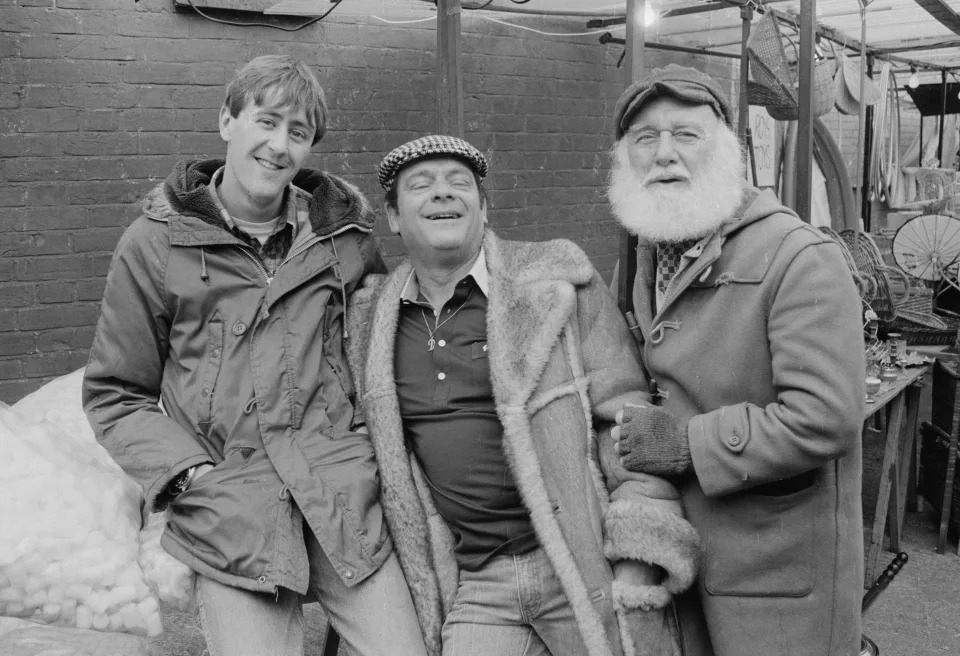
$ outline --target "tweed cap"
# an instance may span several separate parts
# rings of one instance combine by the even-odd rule
[[[378,170],[378,178],[380,183],[385,189],[389,189],[400,169],[404,166],[414,161],[428,156],[445,155],[454,157],[464,160],[476,173],[481,179],[486,176],[488,169],[487,161],[481,152],[463,139],[446,135],[429,135],[406,143],[389,152],[380,163]]]
[[[711,77],[695,68],[685,67],[675,64],[669,64],[665,67],[653,69],[642,79],[634,83],[623,92],[617,102],[615,109],[615,134],[617,139],[621,138],[628,127],[633,117],[645,102],[659,96],[668,95],[684,101],[710,105],[718,115],[731,127],[733,126],[733,113],[729,101],[720,85]]]

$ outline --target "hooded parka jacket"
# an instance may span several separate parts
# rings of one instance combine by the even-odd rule
[[[697,585],[678,601],[686,656],[848,656],[859,653],[860,604],[863,588],[860,434],[864,393],[864,366],[860,300],[839,245],[781,205],[771,191],[748,190],[734,221],[706,241],[698,257],[672,281],[660,309],[654,313],[655,248],[641,242],[632,300],[643,338],[642,359],[659,392],[659,404],[686,425],[695,474],[678,483],[688,518],[701,534],[704,558]]]
[[[175,475],[194,465],[210,461],[216,466],[170,502],[172,512],[161,543],[168,552],[204,576],[235,587],[270,593],[282,586],[303,594],[308,589],[309,567],[303,531],[312,530],[346,586],[352,586],[374,573],[392,550],[378,502],[379,484],[373,450],[366,434],[355,431],[363,422],[344,354],[344,313],[349,311],[349,297],[365,273],[384,270],[372,236],[373,213],[358,191],[341,179],[318,171],[302,170],[287,190],[287,208],[296,203],[298,232],[286,258],[269,279],[255,252],[229,231],[207,186],[222,161],[181,162],[170,176],[142,201],[143,214],[126,230],[113,256],[83,388],[84,406],[99,441],[145,492],[145,513],[153,511],[157,496]]]
[[[682,515],[674,486],[657,477],[628,475],[615,460],[610,433],[614,416],[625,402],[645,403],[649,399],[632,338],[607,289],[582,250],[566,240],[532,243],[502,241],[488,229],[482,242],[489,276],[487,340],[493,396],[503,429],[504,452],[539,541],[566,592],[589,656],[674,655],[673,626],[665,621],[672,594],[688,588],[697,568],[697,535]],[[348,357],[360,385],[383,482],[382,503],[430,655],[441,655],[440,630],[455,598],[458,576],[451,532],[437,512],[414,455],[406,449],[394,374],[394,351],[402,288],[413,268],[408,260],[386,277],[373,275],[354,296]],[[613,560],[631,567],[638,560],[662,566],[667,575],[660,586],[636,586],[614,571]]]

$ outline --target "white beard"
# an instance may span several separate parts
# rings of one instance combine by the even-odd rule
[[[611,152],[613,162],[607,191],[615,218],[629,231],[648,241],[656,243],[701,239],[731,220],[735,211],[740,205],[745,185],[744,175],[745,171],[740,144],[734,132],[725,125],[721,125],[714,137],[717,141],[712,157],[703,163],[688,187],[676,189],[662,185],[647,186],[630,166],[626,139],[619,140]]]

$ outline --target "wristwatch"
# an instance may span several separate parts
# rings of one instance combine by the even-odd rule
[[[184,471],[171,480],[166,489],[167,496],[171,498],[178,496],[187,489],[195,474],[197,467],[193,466]]]

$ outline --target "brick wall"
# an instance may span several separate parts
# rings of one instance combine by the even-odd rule
[[[0,400],[12,403],[50,378],[84,366],[111,252],[122,231],[136,216],[135,200],[164,177],[179,157],[219,156],[224,150],[215,126],[224,86],[239,65],[258,54],[281,52],[298,56],[317,68],[331,107],[329,131],[307,164],[341,173],[379,201],[373,172],[384,152],[404,141],[436,130],[434,23],[388,25],[374,19],[333,15],[299,32],[219,25],[186,11],[174,12],[172,0],[0,0]],[[496,25],[466,11],[463,16],[465,118],[468,138],[491,158],[491,223],[507,237],[538,240],[567,236],[582,245],[606,277],[615,263],[618,232],[603,197],[613,106],[622,87],[623,71],[615,67],[622,47],[598,44],[597,37],[544,36]],[[737,75],[728,60],[651,52],[650,66],[673,61],[698,65],[728,82]],[[509,18],[545,32],[584,32],[584,19]],[[381,247],[390,264],[402,255],[402,244],[380,224]]]

